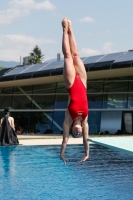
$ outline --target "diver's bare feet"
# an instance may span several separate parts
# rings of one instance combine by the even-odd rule
[[[68,21],[66,17],[62,20],[62,24],[63,30],[64,31],[68,32]]]
[[[68,33],[71,33],[72,31],[72,23],[69,18],[67,18],[68,24]]]

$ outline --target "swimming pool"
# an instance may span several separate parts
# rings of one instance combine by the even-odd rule
[[[84,150],[82,145],[68,145],[65,156],[70,159],[65,166],[59,157],[60,146],[22,146],[0,147],[0,199],[7,200],[17,200],[21,199],[26,200],[50,200],[48,199],[56,200],[60,199],[65,200],[89,200],[133,200],[133,157],[119,152],[96,145],[91,145],[90,150],[90,159],[83,163],[78,164],[78,162],[84,155]]]

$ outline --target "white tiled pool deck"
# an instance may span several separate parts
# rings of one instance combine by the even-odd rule
[[[44,135],[46,136],[42,135],[19,135],[17,136],[20,144],[23,145],[61,145],[62,141],[62,135]],[[75,138],[70,137],[68,142],[68,146],[70,144],[83,144],[83,140],[82,138],[78,138],[74,139]]]

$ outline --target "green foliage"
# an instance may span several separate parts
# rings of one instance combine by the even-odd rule
[[[4,66],[0,66],[0,70],[1,70],[5,68]]]
[[[42,55],[41,49],[36,45],[33,49],[31,53],[30,52],[29,64],[33,64],[42,63],[43,59],[44,59],[44,55]]]

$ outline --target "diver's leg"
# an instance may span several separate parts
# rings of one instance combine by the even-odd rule
[[[73,84],[75,76],[75,69],[73,63],[72,55],[71,54],[69,41],[68,32],[68,23],[67,18],[64,18],[62,22],[63,31],[62,44],[62,49],[64,56],[64,64],[63,73],[65,84],[65,85],[67,88],[71,87],[72,83]]]
[[[83,63],[81,59],[80,58],[77,45],[76,42],[74,34],[72,27],[72,24],[70,20],[68,19],[67,18],[68,22],[68,31],[69,39],[70,49],[72,56],[74,65],[76,72],[80,77],[85,85],[86,85],[86,83],[87,77],[85,68]]]

